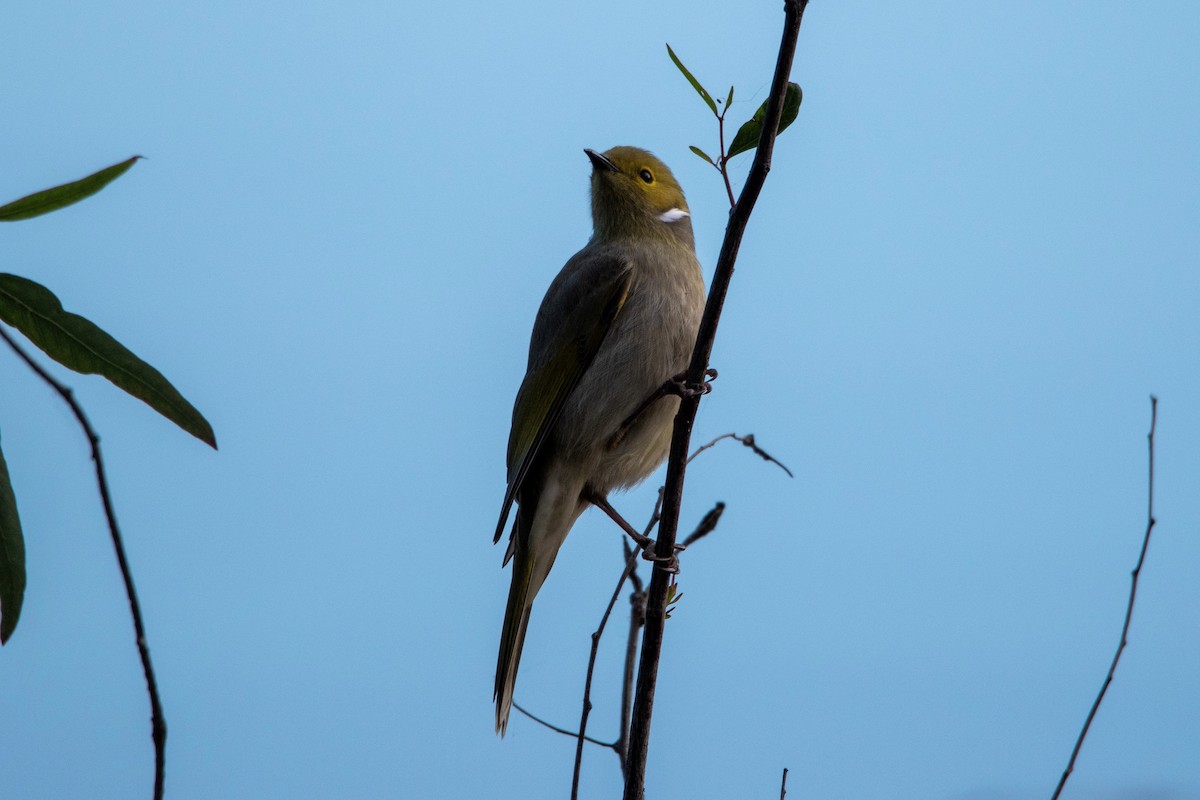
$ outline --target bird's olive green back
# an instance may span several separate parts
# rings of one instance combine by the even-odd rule
[[[499,542],[512,505],[532,464],[538,455],[566,402],[595,357],[629,295],[632,284],[632,266],[628,263],[610,256],[595,256],[583,251],[579,255],[550,290],[539,314],[533,337],[528,371],[516,398],[508,448],[508,484],[494,540]],[[554,314],[547,309],[562,309],[564,313]]]

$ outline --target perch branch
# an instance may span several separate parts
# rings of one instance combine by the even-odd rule
[[[687,375],[689,384],[701,384],[711,355],[721,310],[728,290],[740,244],[750,216],[769,171],[803,14],[808,0],[786,0],[784,29],[760,139],[747,180],[731,213]],[[672,575],[656,561],[648,594],[646,619],[626,762],[625,800],[643,800],[649,736],[666,613],[665,601]],[[682,398],[675,420],[657,546],[658,557],[669,560],[674,553],[690,439],[699,401],[699,396]]]

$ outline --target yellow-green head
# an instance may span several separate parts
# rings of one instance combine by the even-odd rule
[[[690,243],[691,233],[688,205],[680,185],[665,164],[649,152],[636,147],[617,146],[601,154],[589,149],[585,151],[593,165],[592,182],[592,216],[596,235],[603,239],[648,235],[684,238],[682,229],[686,229],[686,238]]]

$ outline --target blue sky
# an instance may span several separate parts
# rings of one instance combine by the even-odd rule
[[[136,153],[149,157],[94,199],[44,218],[3,227],[3,269],[36,279],[164,372],[214,425],[222,450],[212,452],[98,378],[67,375],[101,433],[170,724],[167,789],[171,798],[564,797],[569,786],[573,743],[517,718],[502,742],[492,733],[491,677],[508,577],[490,537],[503,491],[505,438],[534,313],[549,279],[589,235],[586,146],[643,145],[667,161],[689,194],[702,264],[711,271],[724,229],[725,195],[717,174],[686,150],[715,142],[707,112],[666,57],[667,40],[715,94],[736,83],[733,117],[748,117],[766,94],[783,16],[778,3],[615,3],[582,11],[568,4],[391,4],[51,2],[9,7],[0,18],[2,199],[78,177]],[[1160,397],[1155,533],[1126,655],[1080,760],[1067,797],[1200,799],[1199,591],[1200,227],[1200,9],[1194,3],[814,3],[806,14],[794,75],[806,93],[798,123],[784,135],[744,244],[714,354],[717,390],[703,401],[694,440],[749,432],[797,474],[792,480],[733,444],[706,453],[688,474],[685,527],[719,499],[729,505],[718,532],[683,560],[683,601],[669,624],[649,762],[649,797],[774,797],[785,765],[793,797],[985,800],[1050,796],[1114,649],[1145,519],[1149,394]],[[30,582],[20,628],[0,654],[0,793],[7,797],[147,797],[152,767],[144,687],[83,440],[66,409],[14,358],[0,353],[0,428],[26,531]],[[577,524],[534,611],[516,699],[567,727],[576,722],[590,635],[620,571],[618,533],[593,511]],[[591,732],[612,738],[623,632],[613,628],[602,647]],[[598,750],[584,764],[585,797],[618,795],[616,759]],[[618,500],[628,517],[645,519],[660,475]]]

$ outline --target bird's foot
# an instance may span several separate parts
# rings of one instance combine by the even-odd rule
[[[714,368],[706,368],[703,382],[697,383],[688,383],[686,372],[675,376],[666,382],[659,391],[663,394],[669,394],[676,395],[682,398],[691,398],[706,395],[712,391],[712,382],[719,376]]]
[[[612,506],[605,495],[596,491],[589,486],[585,486],[580,499],[590,503],[600,509],[614,521],[642,550],[643,555],[654,552],[655,540],[646,535],[639,532],[622,517]]]
[[[655,564],[660,565],[663,570],[670,574],[675,575],[679,574],[680,570],[680,562],[677,554],[684,550],[685,546],[677,543],[674,548],[674,552],[669,556],[664,557],[657,554],[655,547],[656,543],[654,540],[648,540],[650,544],[643,546],[641,554],[642,558]]]
[[[689,384],[686,379],[686,373],[682,373],[668,380],[644,401],[640,404],[638,408],[624,420],[607,444],[608,448],[612,449],[620,445],[628,432],[643,412],[661,398],[670,395],[682,397],[695,397],[707,394],[712,390],[711,381],[716,379],[717,373],[716,369],[708,368],[705,372],[705,380],[699,384]]]

